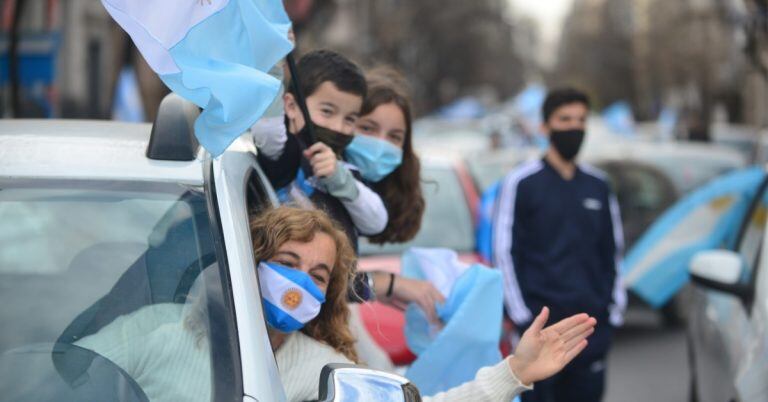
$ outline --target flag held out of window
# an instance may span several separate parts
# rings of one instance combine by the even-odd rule
[[[200,143],[214,156],[220,155],[227,147],[259,118],[278,94],[281,82],[268,74],[269,70],[293,48],[287,34],[291,24],[281,0],[102,0],[103,5],[115,20],[131,37],[139,50],[150,66],[171,90],[204,109],[195,123],[195,133]]]

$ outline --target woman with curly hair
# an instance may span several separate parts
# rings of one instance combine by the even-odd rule
[[[347,296],[348,286],[351,279],[355,256],[344,232],[322,211],[283,207],[278,207],[253,218],[250,222],[255,259],[259,262],[259,280],[266,311],[269,335],[286,388],[292,389],[294,380],[306,383],[306,370],[316,371],[314,378],[319,378],[322,366],[307,367],[306,355],[333,351],[340,353],[349,361],[357,362],[358,358],[354,346],[354,339],[349,329],[349,313]],[[303,365],[304,374],[300,377],[294,375],[293,369]],[[315,347],[319,343],[318,350],[306,351],[307,347]],[[299,285],[298,293],[289,293]]]
[[[252,242],[269,337],[289,401],[298,401],[317,398],[318,384],[322,368],[329,362],[359,362],[354,346],[355,340],[350,331],[347,292],[355,257],[346,235],[323,211],[278,207],[252,217],[250,222]],[[119,317],[96,333],[78,340],[75,345],[95,352],[109,359],[129,374],[152,401],[211,401],[211,341],[208,331],[208,311],[204,277],[218,274],[217,270],[205,269],[196,279],[184,303],[161,303],[148,305]]]
[[[259,262],[259,280],[272,344],[283,384],[289,401],[317,399],[319,388],[318,380],[322,369],[328,363],[355,363],[357,359],[353,338],[348,328],[349,314],[346,291],[355,257],[346,235],[321,211],[280,207],[264,213],[251,221],[254,252]],[[515,355],[511,356],[494,366],[481,369],[474,380],[430,398],[424,397],[424,401],[507,401],[529,388],[533,382],[546,378],[559,371],[587,345],[586,337],[592,333],[596,321],[585,314],[575,315],[545,329],[548,312],[545,308],[522,338]]]

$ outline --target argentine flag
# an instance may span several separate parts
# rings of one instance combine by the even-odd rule
[[[688,194],[670,208],[647,230],[626,255],[622,271],[625,286],[653,307],[658,308],[668,302],[688,281],[688,266],[692,257],[699,251],[732,246],[736,239],[741,221],[745,215],[765,175],[763,168],[756,166],[732,172],[716,179]]]
[[[260,117],[278,94],[281,82],[266,73],[293,48],[287,34],[291,24],[283,7],[282,0],[102,0],[103,5],[115,20],[131,37],[139,50],[150,66],[171,90],[204,109],[195,123],[195,133],[199,141],[212,156],[218,156],[238,137]]]
[[[497,364],[502,360],[499,345],[503,312],[503,293],[501,273],[496,269],[490,269],[479,264],[468,265],[460,262],[454,250],[435,248],[411,248],[402,255],[402,274],[406,277],[429,281],[446,297],[445,304],[437,306],[437,314],[445,325],[441,328],[429,322],[421,309],[414,304],[409,305],[405,312],[406,324],[404,330],[408,347],[419,356],[408,369],[405,375],[419,388],[423,395],[434,395],[460,385],[475,378],[477,371],[483,367]]]

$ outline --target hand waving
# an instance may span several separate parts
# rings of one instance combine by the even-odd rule
[[[587,346],[587,337],[593,333],[596,320],[583,313],[572,316],[548,327],[544,328],[549,316],[549,309],[545,306],[529,328],[523,335],[514,355],[508,358],[508,363],[519,380],[524,384],[528,384],[548,378],[561,370]]]

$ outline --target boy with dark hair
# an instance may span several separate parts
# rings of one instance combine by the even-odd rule
[[[549,138],[550,146],[543,158],[523,165],[510,172],[502,182],[494,212],[493,263],[503,271],[506,312],[522,333],[531,323],[532,313],[547,305],[551,310],[551,319],[557,320],[577,312],[586,312],[599,321],[586,350],[559,374],[536,385],[534,390],[521,395],[523,402],[540,401],[600,401],[604,390],[605,362],[614,326],[621,325],[626,299],[618,274],[623,238],[618,206],[603,173],[574,161],[584,140],[589,107],[589,97],[576,90],[568,88],[550,91],[543,105],[543,131]]]
[[[589,110],[590,104],[588,97],[584,93],[572,88],[563,88],[561,89],[551,91],[546,98],[542,106],[542,112],[543,122],[547,122],[554,112],[563,105],[572,104],[580,104],[584,106]]]
[[[313,204],[329,213],[344,229],[352,243],[356,248],[358,233],[369,235],[378,233],[385,228],[388,216],[381,198],[354,175],[342,158],[344,148],[353,140],[353,131],[367,88],[363,73],[356,65],[337,53],[325,49],[309,53],[301,58],[297,66],[302,93],[306,96],[306,106],[312,121],[306,122],[292,84],[282,98],[284,114],[262,119],[250,129],[259,150],[258,159],[264,172],[283,200],[290,199],[295,202],[308,199]],[[316,138],[311,138],[309,124],[313,124],[313,131]]]

